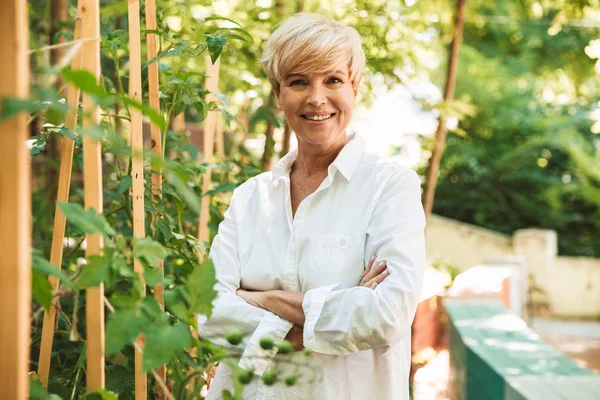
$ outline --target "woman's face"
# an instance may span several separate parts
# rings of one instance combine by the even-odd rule
[[[326,146],[339,141],[341,137],[345,137],[346,129],[350,121],[355,103],[356,93],[349,79],[349,72],[347,64],[343,63],[332,73],[321,75],[300,75],[293,72],[285,77],[276,96],[280,109],[284,112],[287,122],[295,133],[299,142],[312,145]]]

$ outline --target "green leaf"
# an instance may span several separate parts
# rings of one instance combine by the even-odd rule
[[[34,270],[31,275],[32,285],[32,293],[34,298],[45,310],[49,310],[51,304],[53,291],[52,287],[46,275]]]
[[[186,306],[184,301],[182,301],[179,295],[179,290],[175,289],[171,290],[165,290],[164,296],[165,300],[165,304],[168,310],[174,315],[178,318],[183,321],[187,321],[190,314]]]
[[[152,324],[149,318],[137,308],[127,308],[118,310],[111,314],[106,326],[105,342],[107,355],[111,354],[122,349],[127,345],[131,343],[144,331]]]
[[[64,79],[78,88],[83,92],[91,96],[95,102],[101,105],[107,105],[114,104],[116,99],[114,96],[107,94],[103,86],[98,83],[98,79],[90,72],[86,70],[72,70],[68,68],[64,68],[61,73]]]
[[[58,268],[52,264],[47,260],[37,253],[39,253],[34,248],[32,256],[32,266],[33,270],[46,276],[50,275],[55,276],[64,284],[73,289],[75,289],[75,287],[67,275],[63,272],[58,270]]]
[[[96,389],[95,391],[89,392],[84,395],[84,400],[118,400],[118,396],[114,393],[105,389]]]
[[[164,237],[165,241],[169,241],[171,237],[171,230],[167,222],[163,219],[159,219],[157,225],[158,229]]]
[[[198,158],[198,150],[196,146],[190,143],[188,143],[183,146],[182,147],[181,149],[186,152],[190,155],[193,160],[194,158],[194,160]]]
[[[30,382],[29,389],[29,395],[31,400],[62,400],[62,397],[55,394],[49,394],[44,388],[40,380],[30,376],[29,381]]]
[[[223,184],[216,187],[211,190],[210,190],[203,194],[205,196],[211,196],[220,193],[226,193],[233,192],[233,190],[237,188],[239,185],[235,183],[226,183],[228,184]]]
[[[212,302],[217,296],[217,292],[213,289],[216,282],[215,270],[212,261],[207,257],[203,263],[195,267],[192,272],[188,277],[186,283],[186,291],[189,296],[190,308],[189,306],[191,312],[205,315],[210,317],[212,309]]]
[[[57,133],[74,141],[76,144],[80,142],[81,140],[80,138],[68,129],[64,127],[61,127],[58,131],[57,129]]]
[[[105,255],[106,256],[92,256],[88,259],[88,263],[80,268],[83,268],[77,282],[78,286],[83,288],[100,286],[100,283],[108,281],[110,274],[110,268],[111,258]]]
[[[174,357],[183,355],[185,349],[191,345],[191,336],[189,327],[183,324],[172,325],[152,324],[146,335],[146,344],[143,355],[143,363],[145,371],[151,370],[161,365],[166,364]]]
[[[97,233],[107,235],[113,235],[115,232],[105,219],[103,215],[97,214],[93,208],[86,210],[80,205],[76,203],[71,203],[59,202],[59,206],[69,222],[74,225],[85,233]]]
[[[122,96],[122,100],[125,105],[135,108],[141,111],[143,115],[147,116],[150,120],[153,123],[160,128],[161,132],[162,131],[166,130],[167,126],[166,122],[160,112],[154,109],[148,105],[139,102],[133,99],[126,96]]]
[[[206,41],[209,53],[210,53],[212,63],[214,64],[220,55],[227,40],[226,38],[221,35],[206,35]]]
[[[166,257],[168,253],[164,247],[159,243],[149,238],[134,238],[133,240],[134,256],[137,258],[144,258],[151,266],[156,266],[162,262]]]
[[[131,175],[125,175],[121,180],[118,187],[118,193],[121,194],[130,189],[131,189],[132,185],[132,179]]]
[[[32,99],[6,98],[2,98],[2,104],[0,116],[0,121],[6,120],[22,112],[25,112],[29,114],[37,112],[42,110],[46,108],[40,101]]]
[[[162,59],[168,57],[182,56],[182,51],[191,46],[191,44],[187,40],[183,40],[177,47],[173,49],[169,49],[169,50],[155,57],[142,66],[142,70],[146,69],[149,65]]]
[[[163,275],[163,271],[159,268],[153,268],[146,270],[144,273],[144,279],[147,286],[151,286],[152,287],[158,284],[162,284],[164,281]]]

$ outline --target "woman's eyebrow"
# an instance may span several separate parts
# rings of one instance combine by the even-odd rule
[[[286,75],[285,79],[289,79],[293,77],[297,77],[306,78],[306,76],[302,74],[298,73],[291,73]]]

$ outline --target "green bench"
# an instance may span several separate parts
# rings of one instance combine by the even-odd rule
[[[544,342],[527,324],[497,301],[485,300],[469,300],[447,299],[444,304],[448,317],[450,364],[450,390],[452,399],[489,400],[600,400],[600,377],[589,370],[579,366],[571,359]]]

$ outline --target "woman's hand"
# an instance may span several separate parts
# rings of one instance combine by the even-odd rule
[[[374,261],[375,263],[376,256],[372,256],[367,267],[364,272],[360,282],[358,286],[363,286],[368,288],[375,289],[379,283],[380,283],[389,276],[389,272],[386,264],[383,260],[374,267],[373,268]]]
[[[294,324],[284,339],[288,341],[293,345],[295,351],[299,351],[304,349],[303,342],[303,327],[297,326],[299,325]]]

